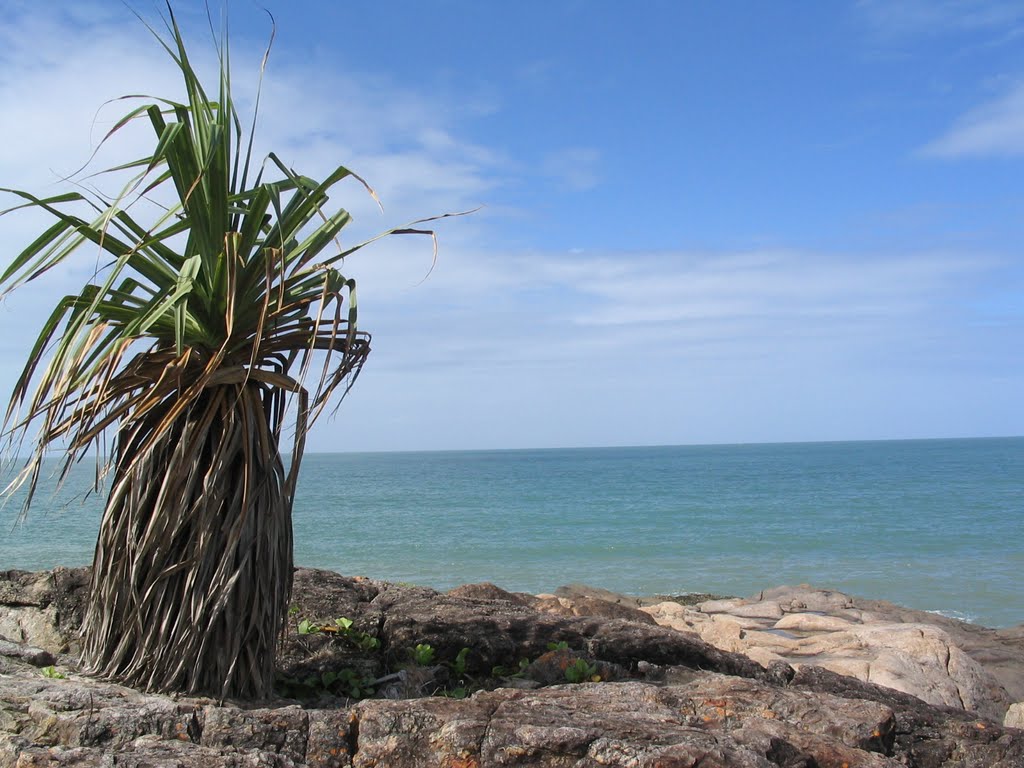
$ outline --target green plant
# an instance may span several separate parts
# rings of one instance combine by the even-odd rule
[[[378,650],[381,644],[378,638],[367,633],[359,632],[350,636],[350,640],[355,646],[359,650],[368,652]]]
[[[376,650],[380,648],[380,640],[376,637],[364,631],[354,628],[354,621],[345,617],[335,619],[335,625],[340,636],[344,638],[349,644],[358,650],[367,652]]]
[[[571,683],[594,682],[599,682],[601,678],[597,671],[596,665],[589,663],[584,659],[580,658],[576,658],[569,664],[565,670],[565,677],[567,681]]]
[[[567,642],[563,640],[558,642],[548,642],[547,647],[548,651],[565,651],[569,650],[569,646]]]
[[[417,644],[411,651],[412,661],[418,666],[429,666],[434,663],[435,651],[429,644]]]
[[[451,662],[443,662],[451,670],[452,676],[445,688],[439,694],[449,698],[460,699],[466,698],[472,690],[480,685],[468,675],[468,657],[472,650],[468,647],[463,647]]]
[[[364,698],[373,695],[375,691],[374,680],[361,675],[350,669],[343,669],[339,675],[338,680],[339,687],[342,694],[350,698]]]
[[[471,651],[469,647],[463,647],[456,656],[451,666],[453,671],[458,678],[464,677],[467,673],[467,669],[468,657]]]
[[[320,627],[314,624],[307,619],[302,619],[297,626],[297,632],[301,635],[307,635],[319,633],[322,629]]]
[[[520,659],[515,669],[510,668],[502,665],[496,665],[492,667],[491,673],[491,677],[497,678],[512,677],[521,677],[525,672],[531,663],[530,659],[525,657]]]
[[[66,675],[57,670],[53,665],[42,667],[40,671],[43,676],[50,679],[66,679]]]
[[[303,699],[315,698],[325,693],[356,699],[372,696],[375,692],[374,680],[350,668],[343,668],[301,678],[291,677],[282,677],[277,679],[275,689],[278,694],[287,697]]]
[[[301,635],[309,635],[323,633],[333,634],[344,640],[348,644],[358,650],[366,652],[374,651],[380,649],[380,640],[376,637],[365,632],[354,628],[354,620],[344,617],[334,619],[332,624],[320,624],[307,619],[302,619],[296,626],[296,631]]]
[[[389,230],[369,241],[342,248],[337,236],[351,219],[344,209],[326,210],[329,192],[345,179],[363,180],[342,165],[318,180],[299,174],[271,152],[262,165],[252,162],[257,105],[247,132],[233,100],[227,35],[215,42],[221,69],[211,94],[206,91],[192,65],[170,4],[164,35],[146,25],[174,62],[182,78],[184,98],[146,98],[116,121],[102,144],[139,119],[153,130],[152,154],[110,170],[131,176],[113,198],[85,190],[43,197],[6,188],[20,202],[0,215],[26,207],[51,216],[53,221],[0,274],[1,296],[62,266],[85,245],[100,251],[103,265],[81,289],[60,299],[41,330],[12,393],[4,424],[15,450],[31,425],[39,431],[15,486],[26,485],[28,511],[46,454],[54,446],[64,451],[63,473],[94,448],[107,459],[111,483],[98,539],[83,627],[84,669],[143,689],[253,698],[270,696],[274,681],[276,640],[288,610],[292,572],[291,509],[307,432],[335,395],[348,392],[369,354],[369,336],[356,329],[355,283],[336,268],[344,258],[385,234],[434,234],[416,224]],[[287,471],[281,457],[283,449],[293,456]],[[307,374],[316,386],[306,391]]]

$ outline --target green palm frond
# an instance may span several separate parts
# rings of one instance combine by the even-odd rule
[[[105,135],[104,144],[139,119],[149,123],[156,143],[152,155],[109,170],[134,173],[112,202],[84,191],[41,198],[19,190],[3,190],[21,200],[0,216],[25,207],[44,210],[55,222],[11,261],[0,277],[1,296],[63,264],[85,246],[99,249],[109,257],[108,265],[77,293],[64,297],[44,325],[12,393],[4,424],[12,437],[38,423],[34,452],[21,477],[33,491],[41,460],[50,446],[64,441],[70,466],[113,425],[130,425],[170,397],[177,402],[151,433],[153,442],[214,382],[258,380],[297,393],[314,364],[322,366],[297,430],[302,436],[335,393],[343,394],[359,371],[369,349],[369,337],[356,329],[355,282],[337,270],[341,260],[369,243],[341,247],[338,237],[351,218],[344,209],[326,210],[333,187],[350,177],[373,194],[363,180],[342,165],[319,181],[293,171],[272,153],[259,169],[252,168],[252,131],[246,136],[232,97],[227,44],[219,43],[220,75],[215,98],[208,95],[191,65],[174,13],[168,5],[167,38],[150,29],[177,64],[183,77],[185,99],[126,97],[138,101]],[[140,199],[169,193],[175,202],[151,220],[138,220],[133,209]],[[380,236],[411,233],[434,235],[418,223],[385,231]]]
[[[106,262],[79,291],[61,298],[43,325],[12,392],[4,423],[12,454],[36,427],[32,452],[12,485],[27,485],[27,512],[49,448],[64,447],[64,473],[94,445],[113,475],[95,552],[82,642],[84,670],[148,689],[261,699],[273,691],[277,634],[284,625],[292,574],[291,508],[306,434],[318,416],[353,384],[369,352],[369,335],[357,329],[356,283],[337,269],[345,257],[388,235],[418,234],[436,238],[423,219],[344,248],[338,238],[351,219],[344,209],[329,209],[329,193],[349,177],[377,198],[363,180],[343,165],[319,180],[297,173],[273,153],[257,168],[252,166],[253,128],[246,137],[232,98],[227,43],[217,44],[221,70],[215,98],[208,96],[190,63],[179,27],[168,4],[167,38],[150,29],[182,73],[185,99],[124,97],[134,104],[103,138],[104,144],[137,120],[148,124],[155,140],[152,154],[108,170],[130,177],[113,199],[85,190],[43,197],[5,188],[16,202],[0,216],[25,208],[47,212],[54,221],[0,273],[0,297],[62,266],[83,249],[98,250]],[[293,419],[290,467],[282,462],[285,424]],[[147,219],[135,212],[167,199],[173,201]]]

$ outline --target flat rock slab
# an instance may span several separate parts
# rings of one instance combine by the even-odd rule
[[[1024,699],[1024,628],[995,630],[920,611],[914,611],[881,601],[863,600],[838,592],[804,586],[771,589],[747,599],[713,600],[687,607],[670,602],[641,607],[663,626],[697,634],[710,643],[725,650],[745,654],[763,664],[782,660],[797,668],[813,664],[911,694],[934,704],[974,710],[994,719],[1003,720],[1011,704]]]
[[[894,740],[894,714],[885,706],[793,692],[779,692],[756,682],[704,674],[688,685],[658,687],[637,683],[560,686],[532,692],[491,691],[464,702],[434,701],[413,705],[409,701],[360,704],[360,749],[353,764],[361,766],[410,765],[419,760],[422,765],[641,765],[776,766],[782,754],[790,763],[800,758],[807,764],[847,763],[852,766],[896,766],[900,764],[883,754]],[[803,722],[798,728],[790,726],[786,718]]]
[[[777,630],[788,630],[792,632],[811,633],[844,631],[850,629],[854,624],[854,619],[838,616],[824,615],[813,613],[792,613],[781,616],[772,627]]]

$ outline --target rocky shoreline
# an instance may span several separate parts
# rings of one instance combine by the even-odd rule
[[[1024,627],[994,630],[809,587],[780,588],[743,600],[705,600],[694,605],[628,598],[581,586],[539,596],[510,593],[488,584],[462,586],[447,593],[305,569],[296,570],[292,624],[283,638],[279,661],[281,698],[256,704],[147,694],[78,675],[74,656],[87,570],[57,569],[49,573],[0,572],[0,766],[444,766],[448,768],[496,766],[827,766],[1024,767],[1024,732],[1014,727],[1024,695]]]
[[[553,597],[571,603],[597,598],[634,606],[653,617],[659,625],[695,633],[715,647],[744,654],[765,666],[779,660],[798,668],[810,664],[917,696],[929,703],[972,710],[1002,722],[1015,703],[1024,701],[1024,625],[1002,629],[993,629],[926,612],[906,608],[884,601],[863,599],[806,585],[773,588],[746,599],[711,599],[688,601],[626,598],[579,584],[559,589]],[[1009,716],[1009,724],[1024,726],[1024,709],[1018,706]]]

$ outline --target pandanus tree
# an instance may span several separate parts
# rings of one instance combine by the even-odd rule
[[[293,566],[291,512],[306,433],[335,396],[345,395],[368,356],[370,337],[356,327],[355,283],[337,270],[341,261],[368,243],[390,234],[434,234],[415,223],[344,248],[338,237],[351,218],[345,210],[326,211],[329,190],[350,177],[371,192],[350,170],[340,166],[319,181],[293,171],[272,153],[261,165],[252,161],[258,97],[251,127],[244,130],[232,94],[226,35],[214,36],[220,65],[215,97],[207,94],[191,62],[170,6],[166,34],[151,30],[182,74],[183,99],[139,98],[103,139],[104,143],[136,121],[149,122],[155,139],[152,155],[111,169],[131,178],[116,196],[83,189],[47,197],[5,189],[18,203],[3,213],[25,208],[45,211],[53,223],[11,261],[0,278],[4,294],[61,266],[85,248],[103,254],[101,266],[80,292],[63,297],[46,320],[12,393],[5,424],[14,451],[28,438],[31,450],[17,478],[31,503],[49,448],[62,451],[61,473],[96,449],[109,489],[96,547],[82,642],[86,670],[148,690],[208,693],[224,697],[263,698],[273,691],[276,646],[289,604]],[[135,210],[154,212],[141,221]]]

